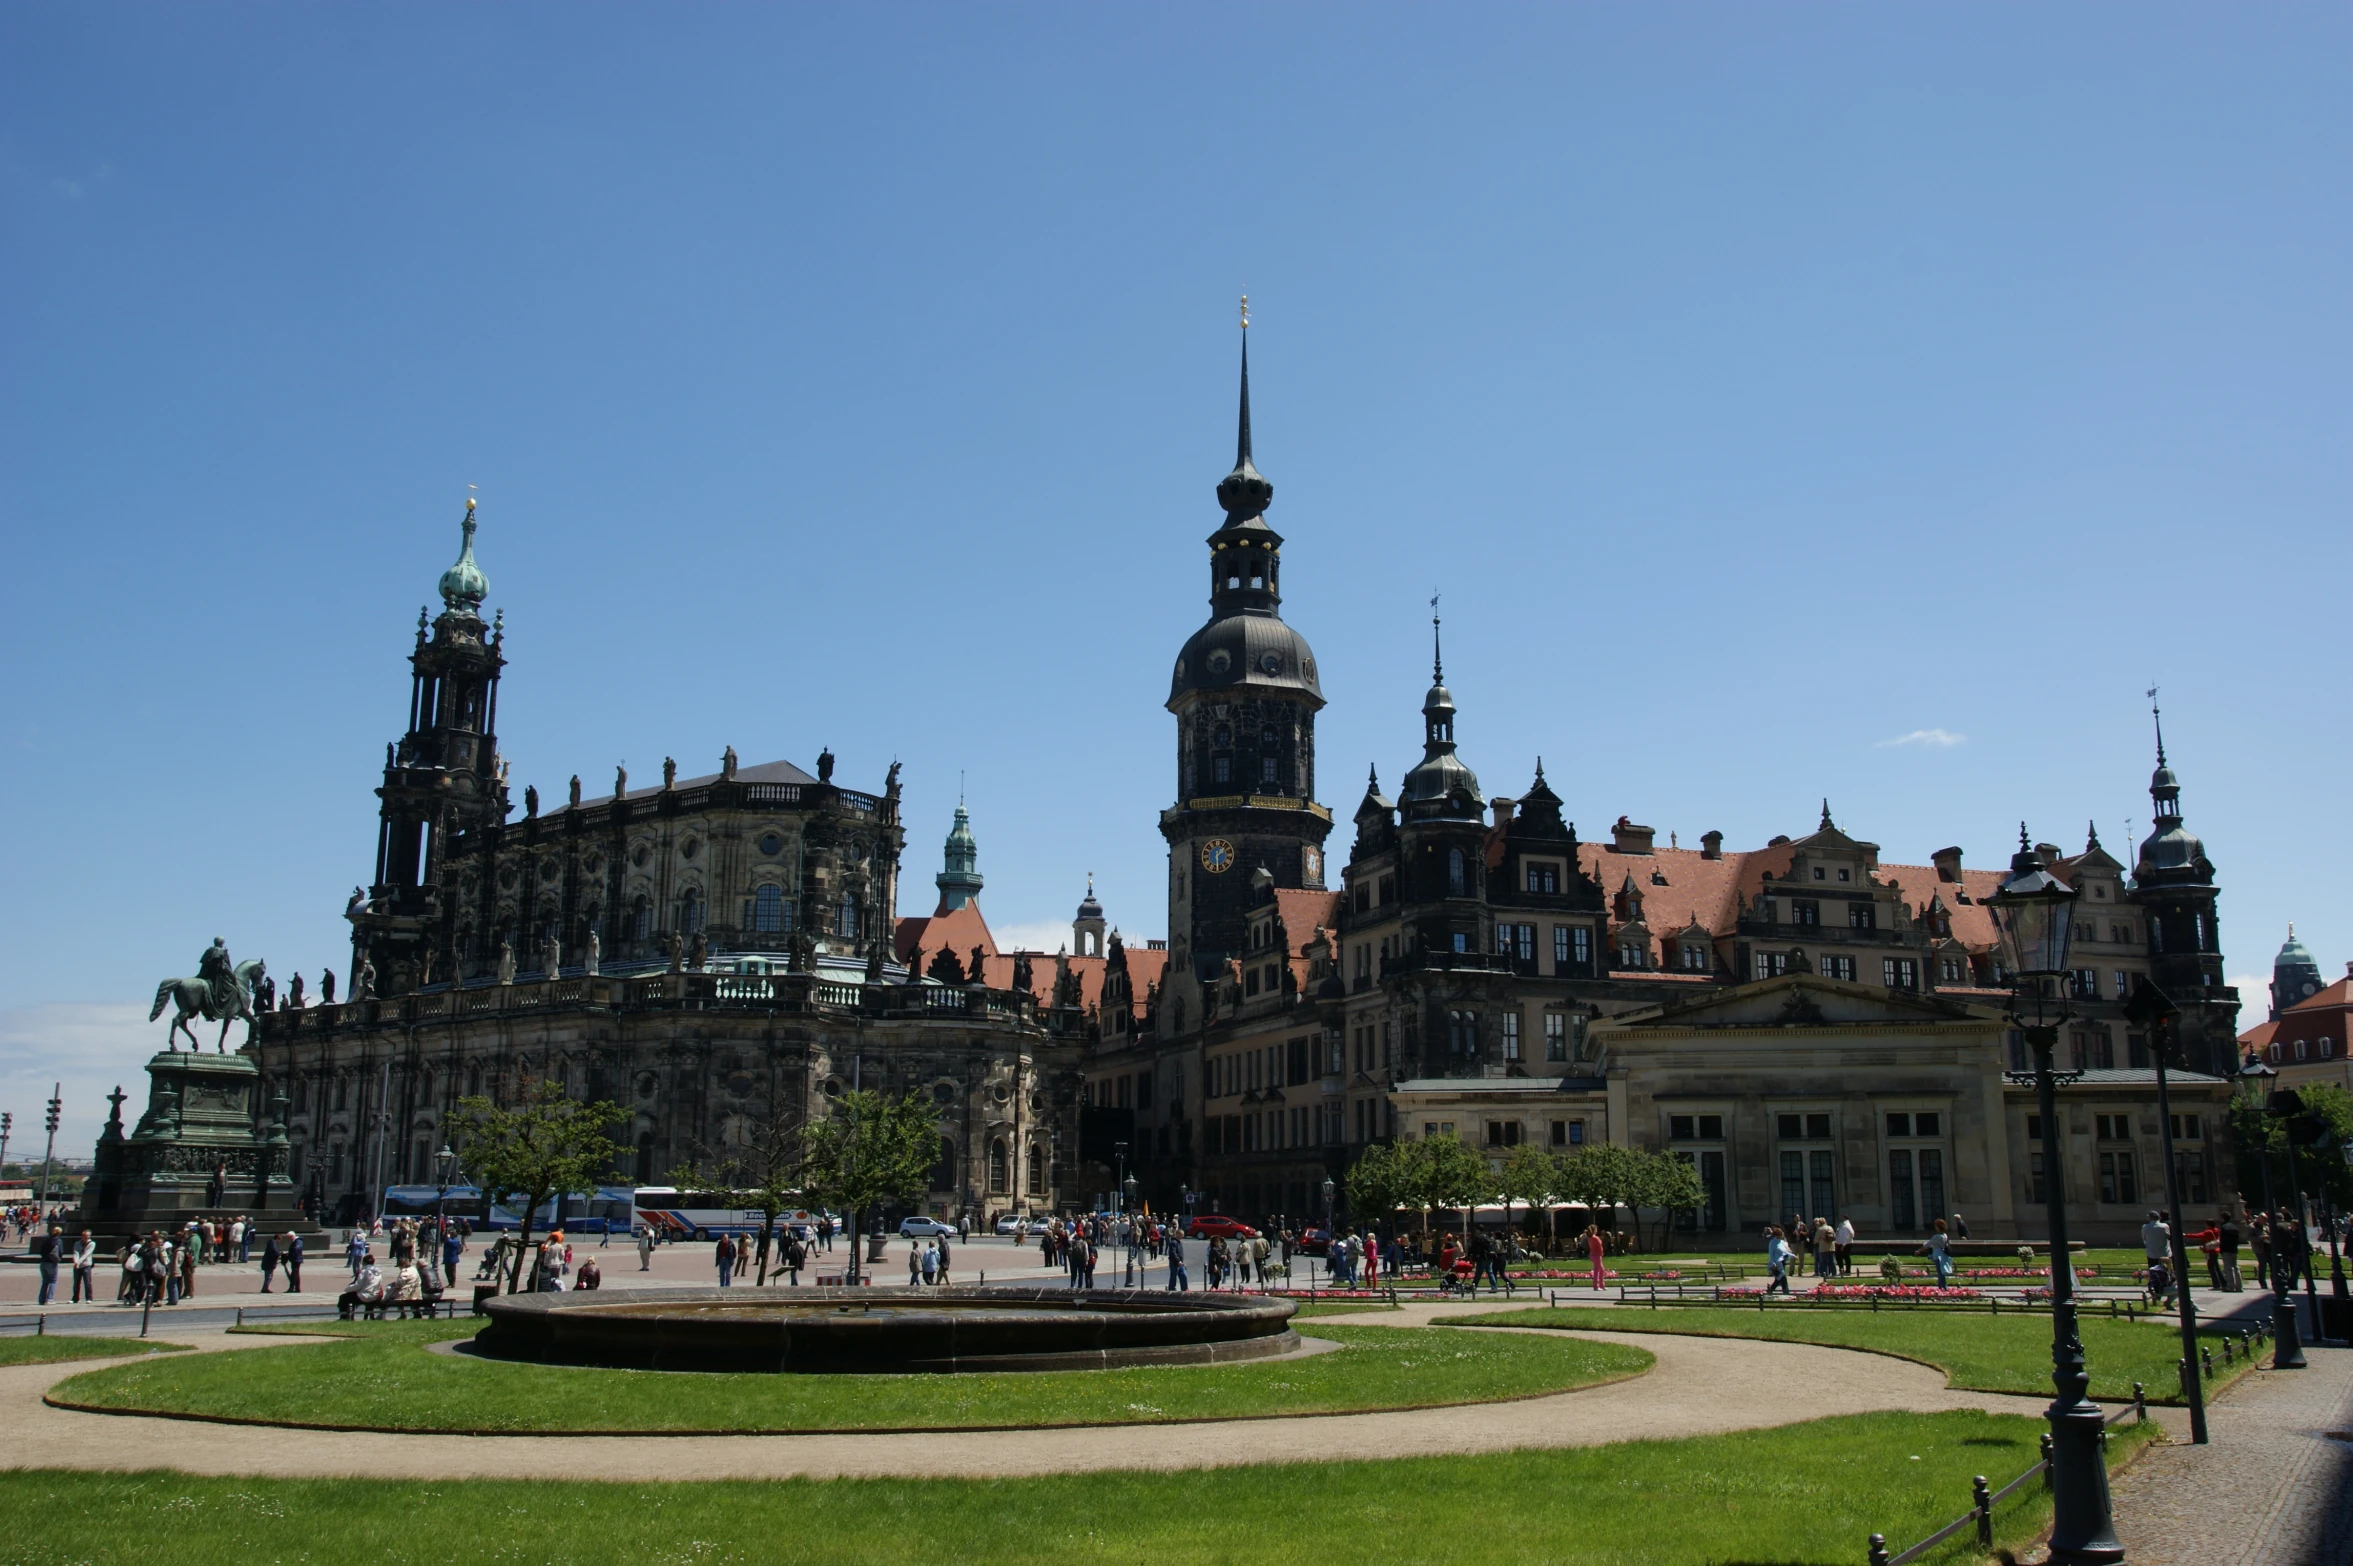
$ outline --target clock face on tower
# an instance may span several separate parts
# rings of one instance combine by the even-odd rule
[[[1223,873],[1232,867],[1235,861],[1234,845],[1223,839],[1212,839],[1202,845],[1200,852],[1200,860],[1204,869],[1213,874]]]
[[[1320,882],[1323,870],[1322,855],[1319,849],[1309,846],[1303,849],[1303,867],[1305,879],[1312,882]]]

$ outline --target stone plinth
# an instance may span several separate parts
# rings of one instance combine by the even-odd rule
[[[295,1191],[287,1176],[289,1149],[282,1098],[273,1103],[266,1123],[261,1117],[259,1069],[248,1055],[165,1052],[146,1063],[151,1082],[146,1110],[126,1135],[122,1121],[123,1091],[110,1095],[111,1113],[95,1149],[95,1170],[85,1189],[80,1213],[67,1215],[67,1232],[83,1228],[108,1241],[157,1229],[176,1234],[191,1218],[244,1215],[273,1231],[293,1229],[304,1234],[307,1245],[325,1238],[295,1207]]]

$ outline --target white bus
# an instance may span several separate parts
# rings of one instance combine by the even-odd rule
[[[704,1239],[723,1234],[758,1234],[767,1220],[759,1208],[742,1206],[735,1193],[696,1191],[664,1186],[635,1188],[637,1222],[668,1240]],[[812,1238],[819,1213],[794,1207],[777,1214],[778,1233],[792,1229]]]

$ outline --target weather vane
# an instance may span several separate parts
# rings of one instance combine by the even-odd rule
[[[1243,293],[1240,297],[1240,326],[1242,330],[1246,331],[1250,323],[1249,316],[1249,301],[1247,293]]]
[[[476,499],[473,492],[477,487],[472,484],[468,484],[469,494],[467,501],[467,508],[470,512],[475,509],[476,503]]]

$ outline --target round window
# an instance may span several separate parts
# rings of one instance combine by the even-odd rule
[[[933,1096],[936,1104],[945,1105],[952,1103],[956,1095],[955,1087],[949,1082],[938,1082],[933,1089]]]
[[[641,867],[645,866],[650,858],[650,851],[645,844],[641,843],[635,847],[632,856],[633,863]]]
[[[1270,675],[1280,672],[1282,665],[1282,660],[1279,654],[1270,651],[1262,655],[1259,660],[1259,665],[1262,670]]]
[[[1002,1082],[992,1087],[991,1094],[993,1101],[1001,1105],[1009,1101],[1011,1094],[1009,1087]]]
[[[681,846],[681,854],[683,858],[691,860],[696,856],[699,850],[699,842],[696,838],[688,837]]]
[[[1208,672],[1214,675],[1222,675],[1231,667],[1231,657],[1227,651],[1221,649],[1211,653],[1207,661]]]
[[[779,834],[771,832],[760,837],[758,845],[763,854],[773,856],[781,851],[784,842]]]
[[[823,1091],[826,1096],[833,1098],[838,1098],[842,1096],[844,1091],[843,1086],[838,1079],[828,1079],[823,1085]]]

